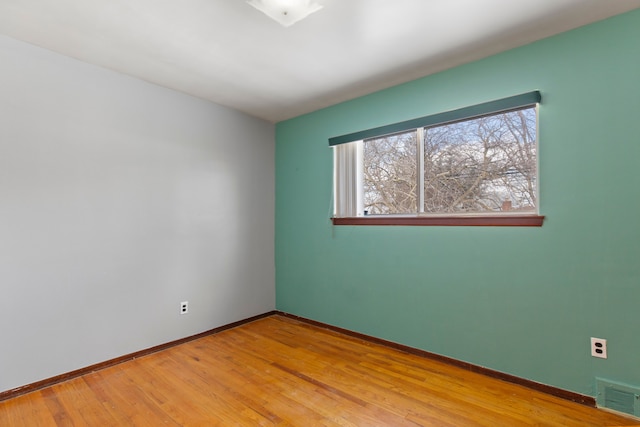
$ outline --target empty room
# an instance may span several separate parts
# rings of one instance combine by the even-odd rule
[[[640,0],[182,0],[0,0],[0,426],[640,426],[640,225]]]

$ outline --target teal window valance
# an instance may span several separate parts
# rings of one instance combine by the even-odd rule
[[[388,135],[408,130],[439,125],[501,112],[518,109],[534,105],[541,102],[541,95],[539,91],[534,91],[526,93],[462,108],[387,125],[340,136],[329,138],[329,146],[333,146],[351,142],[361,140]]]

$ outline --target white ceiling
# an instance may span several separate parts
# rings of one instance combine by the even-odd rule
[[[242,0],[0,0],[0,33],[82,60],[225,105],[273,122],[286,119],[404,82],[640,7],[640,0],[315,0],[325,7],[289,28],[282,27]]]

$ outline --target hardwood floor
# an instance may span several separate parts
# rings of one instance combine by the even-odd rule
[[[640,422],[561,399],[435,361],[408,354],[280,316],[273,316],[86,375],[66,382],[0,403],[0,426],[257,426],[493,426],[640,426]]]

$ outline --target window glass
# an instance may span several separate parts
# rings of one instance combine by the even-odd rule
[[[415,213],[417,208],[417,147],[416,130],[379,138],[365,140],[363,154],[363,193],[365,214],[400,214]]]
[[[441,125],[406,131],[362,141],[362,178],[357,180],[362,187],[352,194],[361,194],[363,199],[361,215],[436,214],[473,214],[509,212],[531,213],[537,211],[537,115],[535,106]]]
[[[475,213],[498,212],[536,212],[537,182],[536,111],[535,107],[424,129],[424,213]]]

